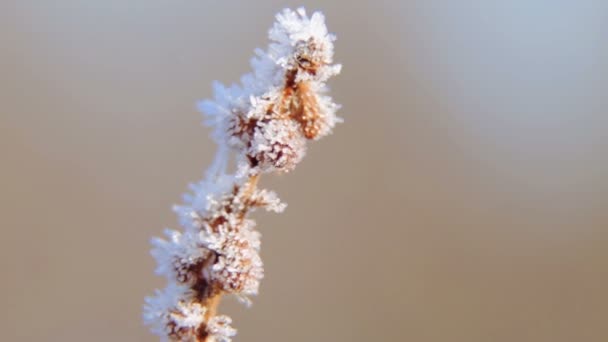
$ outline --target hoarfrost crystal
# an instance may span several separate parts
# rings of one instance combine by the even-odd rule
[[[248,297],[257,294],[264,271],[259,253],[260,235],[253,220],[247,216],[257,208],[280,212],[286,208],[274,192],[256,188],[261,173],[292,171],[305,155],[307,140],[316,140],[331,133],[335,124],[341,121],[335,114],[339,107],[327,94],[326,80],[340,72],[341,66],[333,64],[333,44],[335,37],[327,31],[322,14],[318,12],[309,17],[302,8],[295,11],[285,9],[276,16],[276,21],[269,32],[270,44],[266,51],[257,49],[251,63],[254,72],[242,76],[240,84],[227,87],[217,82],[213,85],[214,99],[201,101],[198,108],[205,114],[205,123],[213,128],[212,137],[218,145],[217,153],[203,180],[190,186],[190,192],[184,195],[183,204],[174,207],[183,231],[165,230],[166,239],[154,238],[152,253],[157,262],[156,273],[167,278],[168,284],[164,290],[157,290],[154,296],[146,298],[144,309],[144,322],[165,341],[206,341],[229,342],[236,333],[229,317],[216,314],[217,305],[222,295],[233,294],[246,303],[250,302]],[[234,173],[227,172],[231,157],[237,162]]]

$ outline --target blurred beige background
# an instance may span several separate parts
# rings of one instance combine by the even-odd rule
[[[346,120],[331,137],[311,146],[307,157],[294,173],[264,180],[290,205],[283,215],[259,215],[267,275],[251,310],[228,300],[221,310],[233,316],[239,332],[236,341],[482,341],[608,341],[608,43],[608,4],[604,1],[410,1],[385,2],[308,1],[306,7],[325,11],[330,29],[338,35],[336,59],[344,64],[343,74],[331,82],[333,97],[344,106],[340,113]],[[179,0],[31,1],[4,0],[0,4],[0,228],[0,341],[158,341],[141,323],[142,298],[165,283],[154,275],[148,240],[166,227],[178,227],[171,209],[189,182],[199,179],[215,151],[193,103],[211,95],[211,81],[233,82],[246,71],[253,48],[266,45],[266,32],[277,10],[300,2]]]

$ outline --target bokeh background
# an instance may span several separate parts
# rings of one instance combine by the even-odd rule
[[[305,6],[325,12],[330,30],[337,33],[336,60],[344,64],[343,74],[331,82],[333,96],[343,107],[344,122],[331,137],[310,146],[307,158],[292,174],[265,178],[264,182],[290,204],[284,215],[259,214],[267,276],[251,310],[228,299],[221,310],[232,316],[239,331],[236,341],[480,341],[608,341],[608,3],[604,1],[474,1],[369,1],[306,1]],[[0,341],[157,341],[140,322],[143,298],[165,282],[154,275],[148,240],[166,227],[178,227],[171,208],[189,183],[200,178],[215,150],[194,106],[196,100],[211,97],[211,81],[234,82],[246,71],[253,48],[266,45],[266,32],[278,10],[303,4],[291,1],[131,0],[81,1],[2,1],[0,5]]]

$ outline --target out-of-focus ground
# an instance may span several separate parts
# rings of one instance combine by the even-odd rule
[[[345,122],[330,137],[312,145],[304,162],[291,174],[266,178],[264,182],[290,204],[283,215],[259,215],[267,277],[251,310],[228,300],[221,310],[232,316],[239,331],[236,341],[410,341],[599,342],[608,340],[608,44],[608,4],[604,1],[421,1],[308,1],[307,8],[324,10],[330,30],[337,33],[336,60],[344,64],[343,74],[330,83]],[[196,100],[211,96],[211,81],[233,82],[247,70],[253,48],[266,46],[266,33],[276,11],[299,2],[182,0],[32,1],[11,0],[0,3],[0,341],[156,341],[141,324],[142,299],[165,282],[153,274],[154,261],[148,254],[150,237],[178,224],[170,208],[191,181],[199,179],[215,150],[193,106]]]

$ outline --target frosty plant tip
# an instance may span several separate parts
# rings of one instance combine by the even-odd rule
[[[318,12],[309,17],[303,9],[293,10],[285,9],[276,16],[276,21],[269,31],[270,44],[266,50],[257,49],[251,63],[254,72],[242,76],[240,85],[224,86],[219,83],[214,83],[214,99],[202,101],[199,108],[205,114],[206,122],[213,130],[212,137],[218,146],[217,154],[204,179],[190,186],[190,192],[184,195],[182,204],[174,207],[183,230],[165,230],[166,239],[154,238],[152,253],[157,262],[156,273],[167,278],[168,286],[145,299],[144,322],[165,341],[229,342],[236,333],[228,316],[216,314],[221,296],[232,293],[248,305],[250,296],[256,295],[263,275],[263,265],[259,255],[260,237],[255,221],[248,217],[257,207],[280,213],[285,208],[274,192],[256,187],[259,177],[266,173],[291,171],[305,155],[307,141],[319,139],[329,134],[340,119],[334,115],[338,107],[326,93],[326,80],[340,72],[341,65],[332,64],[334,35],[328,33],[322,14]],[[237,168],[230,173],[227,166],[230,158],[235,158]]]

